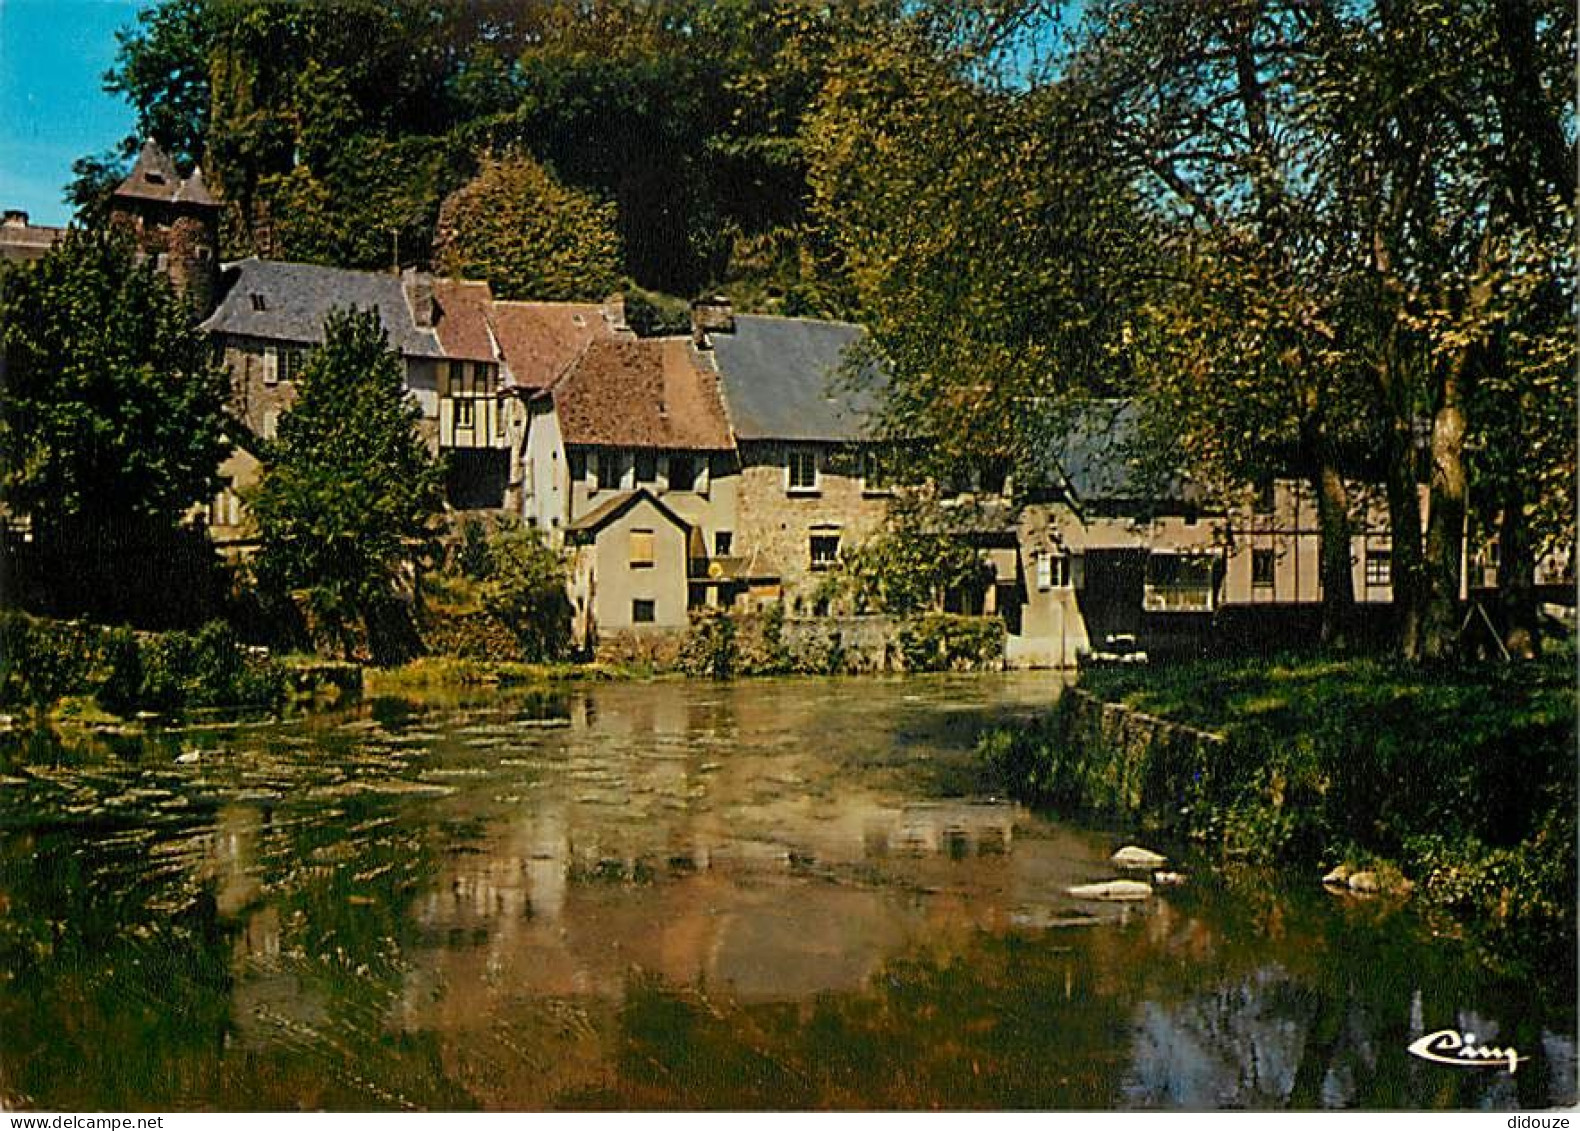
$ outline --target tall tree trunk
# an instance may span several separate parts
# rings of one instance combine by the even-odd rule
[[[1430,508],[1426,538],[1426,570],[1427,590],[1422,654],[1429,659],[1444,659],[1454,655],[1458,641],[1464,541],[1467,514],[1468,482],[1464,453],[1466,430],[1464,387],[1474,347],[1467,347],[1451,362],[1443,379],[1441,402],[1434,416],[1431,439]]]
[[[1498,596],[1504,630],[1504,646],[1510,657],[1516,659],[1532,659],[1538,654],[1540,647],[1535,588],[1535,557],[1524,507],[1525,495],[1524,484],[1517,477],[1512,477],[1502,492],[1499,533]]]
[[[1351,525],[1347,489],[1334,462],[1324,457],[1319,463],[1314,483],[1317,495],[1320,539],[1319,576],[1322,589],[1321,641],[1325,647],[1342,650],[1348,647],[1354,604],[1353,568],[1351,558]]]
[[[1387,489],[1391,535],[1391,579],[1397,651],[1401,658],[1413,661],[1421,659],[1425,587],[1421,516],[1414,435],[1408,418],[1394,422],[1388,466]]]

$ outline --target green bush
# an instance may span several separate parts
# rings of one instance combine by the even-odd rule
[[[990,732],[980,741],[982,759],[1017,795],[1069,809],[1085,809],[1158,825],[1236,858],[1308,868],[1366,861],[1394,863],[1435,902],[1507,922],[1572,915],[1575,881],[1574,693],[1570,668],[1562,662],[1425,670],[1370,661],[1243,665],[1208,663],[1144,670],[1093,670],[1081,682],[1099,701],[1067,695],[1051,715],[1034,727]],[[1224,743],[1187,742],[1188,729],[1115,726],[1098,710],[1103,700],[1226,734]]]
[[[917,672],[972,670],[996,666],[1002,657],[1005,628],[1002,620],[994,617],[974,617],[942,613],[930,613],[903,622],[896,635],[896,646],[906,671]]]
[[[689,628],[680,649],[680,666],[687,675],[717,679],[728,679],[735,673],[737,664],[736,626],[733,619],[726,611],[716,608],[702,608],[692,611]]]
[[[96,658],[96,633],[88,627],[74,623],[38,620],[19,613],[0,613],[0,703],[7,707],[28,706],[39,712],[45,712],[62,697],[85,690],[87,678]]]
[[[102,662],[106,675],[95,694],[100,706],[111,712],[125,717],[137,711],[144,679],[142,650],[136,635],[130,628],[122,627],[108,630],[103,637],[101,647]]]
[[[518,643],[521,659],[532,663],[562,659],[569,653],[571,609],[566,589],[566,571],[563,557],[545,543],[539,531],[514,525],[501,528],[487,540],[487,572],[480,589],[483,608],[507,627]]]

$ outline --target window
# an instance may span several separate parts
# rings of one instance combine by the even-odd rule
[[[1252,586],[1258,588],[1270,588],[1274,587],[1275,569],[1275,551],[1271,549],[1252,549]]]
[[[815,451],[790,451],[788,458],[788,490],[792,492],[808,492],[817,490],[818,482],[817,457]]]
[[[263,415],[261,425],[262,438],[266,440],[272,440],[276,438],[278,424],[279,412],[274,409],[267,409]]]
[[[635,457],[635,476],[637,483],[656,483],[658,462],[656,453],[648,452],[638,452]]]
[[[732,547],[732,531],[717,531],[714,538],[714,552],[716,557],[725,557],[730,555]]]
[[[298,380],[305,362],[305,351],[298,348],[281,348],[278,352],[278,380],[286,382],[294,382]]]
[[[1266,515],[1272,514],[1274,510],[1275,494],[1274,481],[1270,476],[1257,482],[1253,508],[1255,514]]]
[[[647,568],[653,566],[655,558],[655,531],[643,529],[633,529],[630,533],[630,544],[629,563],[631,568]]]
[[[1213,556],[1204,554],[1151,553],[1147,559],[1143,592],[1143,609],[1152,612],[1211,612],[1214,607],[1214,585],[1215,563]]]
[[[810,560],[812,569],[823,569],[833,566],[838,560],[840,541],[839,534],[813,534],[810,538]]]
[[[632,601],[632,623],[637,624],[650,624],[656,621],[656,604],[654,600],[638,598]]]
[[[581,451],[572,451],[566,454],[570,479],[573,483],[578,482],[586,478],[587,470],[587,464],[586,453]]]
[[[1367,550],[1365,558],[1365,584],[1369,587],[1385,587],[1391,585],[1391,552],[1387,550]]]
[[[252,293],[249,295],[251,308],[255,312],[264,312],[266,309],[266,303],[264,295],[257,293]]]
[[[597,454],[597,485],[599,489],[606,490],[618,489],[621,483],[622,473],[620,456],[616,452],[605,451]]]
[[[1008,477],[1008,461],[1001,459],[991,459],[983,462],[979,471],[979,480],[980,492],[986,494],[1003,495]]]
[[[1035,562],[1036,583],[1039,591],[1047,591],[1054,588],[1067,588],[1070,583],[1070,560],[1066,555],[1045,553],[1036,555]]]
[[[211,502],[209,519],[212,526],[238,526],[240,521],[240,500],[233,488],[233,481],[228,478],[222,481],[223,485],[220,491]]]
[[[691,457],[671,456],[668,460],[667,468],[668,488],[674,491],[692,491],[696,488],[697,472],[697,465]]]
[[[473,428],[474,418],[473,401],[468,398],[454,400],[454,423],[457,428]]]
[[[265,345],[262,351],[263,380],[265,385],[274,386],[279,381],[280,357],[278,347],[271,345]]]

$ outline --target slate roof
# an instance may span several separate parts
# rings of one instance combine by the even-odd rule
[[[688,338],[659,339],[605,339],[590,341],[572,366],[549,391],[554,400],[565,444],[634,448],[719,451],[734,447],[715,375],[701,367]]]
[[[437,332],[415,327],[398,275],[250,258],[226,266],[223,278],[224,298],[201,327],[209,332],[313,344],[322,343],[324,318],[335,308],[377,309],[391,346],[406,357],[444,358]],[[254,309],[253,295],[261,296],[263,310]]]
[[[1161,485],[1151,482],[1136,466],[1142,443],[1140,411],[1133,401],[1120,399],[1090,401],[1048,430],[1049,440],[1032,472],[1033,487],[1066,488],[1078,502],[1183,500],[1186,494],[1184,484],[1174,481]]]
[[[433,279],[433,285],[438,311],[435,327],[440,345],[449,358],[493,362],[498,360],[495,337],[491,326],[493,302],[488,282],[448,279]]]
[[[735,315],[733,333],[718,332],[711,336],[712,350],[736,436],[744,440],[757,439],[847,441],[869,438],[877,404],[866,390],[850,390],[845,384],[840,373],[846,350],[865,335],[861,327],[850,323],[757,315]]]
[[[114,191],[113,196],[171,203],[182,203],[211,206],[218,204],[207,188],[202,176],[201,168],[195,168],[191,177],[181,178],[169,157],[155,141],[151,139],[145,141],[131,172]]]
[[[596,338],[614,336],[599,303],[496,301],[494,306],[494,328],[509,371],[509,385],[524,390],[543,390],[561,376],[587,345]]]

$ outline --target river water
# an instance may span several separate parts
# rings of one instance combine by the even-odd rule
[[[214,1109],[1530,1107],[1575,1101],[1575,971],[1571,954],[1538,971],[1499,963],[1400,906],[1206,871],[1142,906],[1080,903],[1065,888],[1114,876],[1106,861],[1123,831],[1073,827],[993,796],[971,753],[982,725],[1025,718],[1059,693],[1054,676],[1031,675],[579,685],[446,699],[373,701],[347,712],[268,726],[240,725],[69,748],[42,738],[0,756],[0,1106],[58,1110]],[[1519,1051],[1518,1071],[1436,1065],[1406,1054],[1412,1039],[1445,1027]]]

